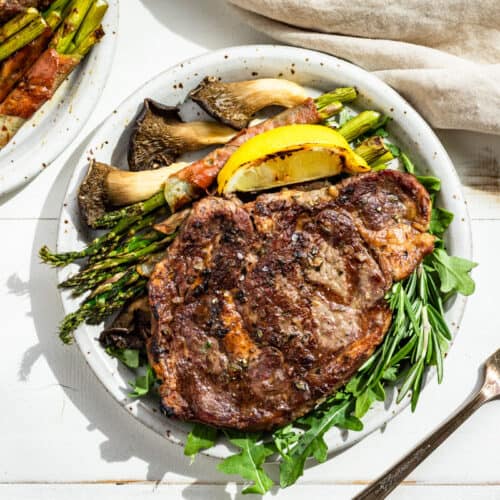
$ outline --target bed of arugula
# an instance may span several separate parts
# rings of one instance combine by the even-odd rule
[[[286,426],[268,434],[220,430],[200,424],[195,424],[188,436],[184,451],[192,460],[201,451],[213,447],[221,436],[225,436],[236,449],[235,453],[219,463],[217,469],[224,473],[238,475],[248,482],[242,493],[264,494],[275,484],[265,469],[266,462],[279,458],[279,483],[282,488],[294,484],[303,473],[306,461],[310,456],[321,463],[327,459],[328,449],[324,439],[326,432],[333,427],[355,431],[363,430],[362,419],[374,402],[386,400],[386,389],[397,387],[397,403],[409,396],[412,410],[416,407],[428,366],[435,366],[439,383],[443,377],[443,361],[452,337],[444,318],[444,304],[456,294],[469,295],[474,292],[474,283],[469,273],[477,264],[465,259],[448,255],[443,238],[454,214],[442,208],[433,207],[429,231],[436,237],[435,249],[407,279],[394,284],[386,296],[393,314],[391,326],[382,343],[345,386],[309,413]],[[120,350],[108,349],[108,353],[139,373],[131,384],[130,397],[141,397],[155,390],[157,383],[153,370],[138,351],[130,349]],[[441,182],[436,176],[416,176],[429,192],[433,202],[441,188]],[[390,144],[391,151],[407,172],[416,175],[415,168],[410,159],[395,146]],[[374,133],[386,136],[385,128],[380,128]]]

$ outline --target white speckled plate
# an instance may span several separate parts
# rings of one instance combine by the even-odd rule
[[[455,219],[448,233],[448,244],[452,254],[471,259],[471,236],[469,219],[457,174],[446,152],[433,132],[417,112],[393,90],[375,77],[360,68],[325,54],[291,47],[265,45],[237,47],[217,51],[186,61],[163,72],[135,92],[112,113],[90,141],[71,179],[62,211],[58,239],[58,252],[73,250],[84,246],[90,236],[79,220],[76,192],[87,168],[87,157],[91,156],[117,166],[126,167],[126,152],[129,134],[129,126],[146,96],[169,105],[175,105],[183,101],[189,91],[206,75],[216,75],[227,81],[261,77],[286,77],[306,86],[315,94],[338,86],[355,85],[361,93],[356,105],[362,108],[374,108],[394,118],[389,127],[392,136],[412,157],[422,173],[435,174],[443,180],[443,187],[440,204],[455,213]],[[76,331],[76,340],[90,366],[110,393],[130,414],[162,436],[177,444],[183,445],[190,426],[174,419],[168,419],[158,412],[158,402],[153,400],[133,400],[127,397],[128,383],[133,374],[104,353],[96,339],[102,328],[83,325]],[[407,405],[408,400],[397,406],[391,397],[388,402],[376,404],[364,419],[365,426],[362,432],[342,432],[334,428],[326,435],[330,452],[337,451],[359,440],[388,421]],[[447,319],[453,333],[456,334],[465,306],[465,299],[459,296],[447,311]],[[185,103],[180,112],[186,120],[206,115],[192,103]],[[213,449],[207,450],[207,454],[223,458],[228,452],[227,444],[223,442]],[[79,303],[63,292],[62,299],[66,313],[75,310]],[[59,273],[61,280],[76,269],[75,265]]]
[[[21,129],[17,135],[0,151],[0,196],[9,192],[25,184],[37,175],[53,161],[74,139],[90,116],[96,105],[108,77],[115,51],[118,25],[118,0],[108,0],[109,7],[103,20],[103,25],[106,35],[59,88],[51,100],[44,105]]]

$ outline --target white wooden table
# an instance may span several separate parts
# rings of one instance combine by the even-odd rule
[[[161,70],[188,57],[226,46],[270,41],[244,26],[221,0],[122,0],[118,47],[109,82],[90,121],[69,149],[25,189],[4,199],[0,207],[0,305],[2,353],[0,359],[0,499],[83,499],[92,498],[121,499],[144,498],[227,499],[241,492],[241,484],[227,483],[228,478],[215,471],[216,461],[200,457],[191,466],[180,449],[159,438],[125,413],[107,394],[83,360],[77,348],[62,346],[55,333],[63,312],[56,288],[56,272],[38,262],[37,251],[44,242],[54,248],[58,216],[66,183],[90,133],[135,88]],[[476,384],[480,363],[500,345],[500,261],[500,138],[460,132],[444,132],[439,134],[459,169],[473,220],[474,254],[480,265],[474,273],[478,291],[469,301],[459,337],[447,359],[445,379],[441,387],[434,381],[424,392],[415,415],[406,410],[382,430],[376,432],[357,445],[321,465],[310,466],[296,486],[278,493],[279,498],[348,499],[416,444],[467,398]],[[410,476],[391,498],[470,499],[500,499],[500,400],[486,405]]]

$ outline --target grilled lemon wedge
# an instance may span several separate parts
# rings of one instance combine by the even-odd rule
[[[280,127],[264,132],[250,139],[239,147],[226,163],[218,176],[218,189],[220,193],[228,193],[238,191],[255,191],[323,178],[339,174],[343,170],[355,173],[369,170],[367,163],[353,152],[346,140],[337,131],[325,126],[300,124]]]

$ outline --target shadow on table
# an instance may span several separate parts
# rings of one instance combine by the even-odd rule
[[[254,30],[233,14],[232,8],[223,0],[213,0],[209,1],[203,0],[141,0],[143,4],[157,20],[170,30],[185,38],[210,50],[233,45],[267,43],[273,42],[270,38]]]

